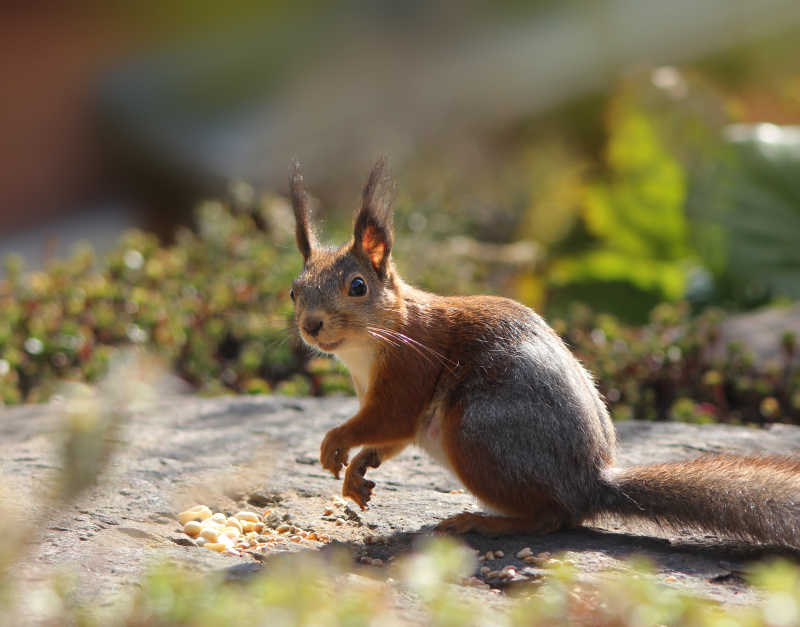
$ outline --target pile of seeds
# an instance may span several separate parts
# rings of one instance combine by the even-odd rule
[[[315,547],[331,541],[329,536],[300,528],[287,523],[279,524],[279,518],[267,510],[260,514],[250,511],[242,511],[230,516],[222,512],[214,513],[207,505],[196,505],[178,515],[178,520],[183,526],[183,532],[195,541],[195,545],[214,551],[231,555],[241,556],[247,553],[257,553],[280,548],[293,544]]]

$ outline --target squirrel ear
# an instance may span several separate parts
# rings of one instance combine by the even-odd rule
[[[316,237],[309,222],[308,198],[304,188],[302,175],[299,162],[296,159],[293,163],[293,169],[290,181],[291,200],[296,223],[296,237],[297,245],[303,257],[305,263],[307,261],[317,244]]]
[[[366,256],[379,276],[384,277],[388,265],[393,239],[393,219],[391,206],[394,189],[394,185],[387,171],[387,162],[385,157],[381,157],[372,169],[362,194],[362,205],[356,217],[354,228],[354,249]]]

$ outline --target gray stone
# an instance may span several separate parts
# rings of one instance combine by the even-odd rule
[[[229,397],[210,399],[182,397],[164,399],[146,412],[134,414],[121,436],[122,443],[103,478],[71,505],[59,505],[48,498],[58,460],[55,437],[60,419],[57,404],[0,409],[0,475],[13,500],[25,506],[26,521],[36,520],[41,531],[36,546],[23,554],[24,567],[16,570],[23,584],[33,583],[66,567],[75,569],[80,593],[87,599],[103,600],[131,585],[157,559],[183,563],[195,570],[231,569],[231,577],[250,576],[268,556],[238,558],[198,548],[178,539],[176,514],[194,503],[206,504],[216,511],[270,508],[270,525],[287,518],[295,526],[327,534],[359,556],[388,561],[410,551],[441,519],[464,510],[478,510],[475,500],[425,455],[412,448],[368,475],[377,483],[368,511],[335,504],[342,484],[309,459],[328,430],[354,413],[358,404],[351,398],[302,399],[274,397]],[[563,554],[588,578],[634,555],[644,555],[657,565],[659,580],[670,586],[726,603],[751,603],[758,598],[739,576],[749,561],[769,555],[769,550],[724,540],[633,525],[619,521],[601,527],[570,530],[543,537],[517,535],[498,538],[468,535],[462,539],[481,554],[501,549],[505,556],[490,563],[493,570],[512,565],[523,578],[537,578],[542,572],[514,556],[525,546],[537,553]],[[623,465],[664,461],[720,451],[762,454],[795,454],[800,448],[800,428],[780,424],[763,429],[715,425],[628,422],[619,424],[620,445],[619,462]],[[326,508],[333,508],[334,516],[324,516]],[[336,524],[337,518],[349,519],[346,524]],[[172,512],[174,524],[164,524]],[[490,594],[475,588],[470,594]]]

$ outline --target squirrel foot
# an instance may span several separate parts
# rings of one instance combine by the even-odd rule
[[[342,490],[343,496],[352,499],[363,510],[367,510],[367,503],[371,500],[372,491],[375,486],[375,482],[368,480],[361,474],[355,471],[350,471],[351,465],[348,469],[345,475]]]
[[[532,518],[510,517],[469,512],[464,512],[441,521],[435,528],[435,532],[462,534],[472,532],[490,535],[510,534],[515,533],[538,534],[546,534],[557,530],[565,526],[565,521],[551,515],[540,518]]]
[[[347,465],[348,461],[348,453],[350,446],[343,436],[343,433],[340,428],[334,428],[327,433],[322,443],[321,448],[320,459],[322,467],[328,470],[338,479],[342,467]]]

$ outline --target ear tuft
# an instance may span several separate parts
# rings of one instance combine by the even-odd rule
[[[292,164],[292,173],[290,179],[290,195],[296,223],[296,239],[298,248],[303,256],[304,262],[310,257],[313,249],[316,245],[316,238],[310,223],[308,204],[308,197],[303,184],[303,177],[299,161],[294,160]]]
[[[382,156],[377,161],[370,174],[362,194],[362,203],[354,223],[354,249],[366,256],[379,276],[384,277],[388,266],[393,240],[393,217],[391,208],[395,187],[388,172],[386,156]]]

